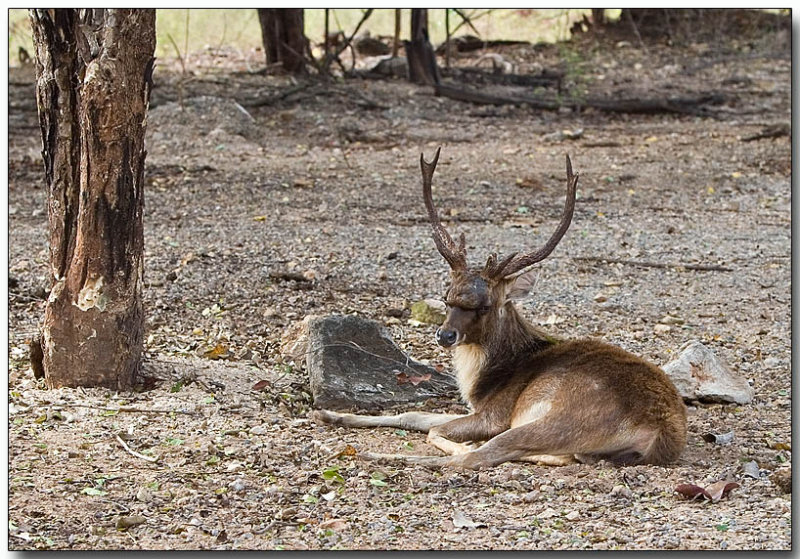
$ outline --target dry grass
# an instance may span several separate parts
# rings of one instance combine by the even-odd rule
[[[182,56],[208,48],[230,47],[243,51],[261,47],[261,35],[256,9],[159,9],[157,15],[157,38],[156,57],[163,58],[176,56],[176,45]],[[544,10],[508,10],[466,9],[462,12],[469,16],[482,38],[505,39],[552,42],[568,38],[570,25],[589,10],[550,9]],[[19,47],[24,47],[32,55],[32,46],[27,9],[10,9],[9,13],[9,65],[19,65]],[[374,35],[392,35],[394,27],[394,9],[376,9],[362,28]],[[359,9],[338,9],[331,11],[331,29],[351,33],[363,12]],[[324,9],[307,9],[305,13],[306,21],[306,33],[312,42],[321,42],[324,34]],[[445,15],[443,9],[431,9],[428,14],[432,41],[437,44],[445,40]],[[402,34],[407,37],[410,24],[409,9],[403,10]],[[451,13],[451,30],[462,21],[458,15]],[[465,25],[456,34],[475,33]]]

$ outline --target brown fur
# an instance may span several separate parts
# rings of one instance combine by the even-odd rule
[[[567,156],[567,201],[560,225],[543,248],[499,261],[493,253],[482,269],[467,269],[464,237],[456,244],[440,223],[430,194],[431,181],[439,150],[431,164],[422,159],[423,193],[437,248],[451,266],[451,284],[446,295],[447,317],[436,335],[441,346],[456,346],[455,366],[461,393],[473,411],[469,415],[452,417],[411,412],[397,416],[358,416],[317,410],[313,416],[319,421],[357,427],[376,426],[401,426],[428,432],[428,441],[453,456],[442,457],[362,454],[366,457],[429,465],[474,468],[490,467],[509,460],[543,460],[549,463],[562,463],[573,456],[582,461],[605,459],[621,464],[665,464],[676,460],[686,443],[686,409],[679,394],[662,369],[617,347],[594,340],[564,341],[548,335],[522,318],[513,303],[533,289],[530,275],[516,273],[547,257],[565,233],[572,217],[577,180]],[[486,442],[475,450],[465,443]]]

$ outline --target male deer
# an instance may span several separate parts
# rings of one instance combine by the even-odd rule
[[[620,464],[666,464],[676,459],[686,444],[686,409],[677,391],[662,369],[619,348],[591,339],[567,341],[548,335],[521,317],[513,302],[526,296],[532,287],[531,272],[519,273],[546,258],[562,239],[572,220],[578,176],[572,170],[570,159],[566,157],[567,197],[563,217],[555,232],[542,248],[521,254],[513,253],[501,261],[493,253],[481,269],[467,266],[464,234],[457,245],[440,222],[431,196],[431,181],[439,155],[439,149],[430,164],[421,156],[424,197],[436,247],[451,267],[451,284],[446,293],[447,316],[435,335],[440,346],[454,347],[454,362],[460,393],[473,412],[463,416],[412,412],[391,416],[365,416],[316,410],[313,417],[319,422],[355,427],[387,426],[428,432],[428,441],[449,456],[415,456],[362,453],[363,458],[392,460],[438,467],[445,466],[480,469],[516,459],[557,464],[604,459]],[[476,448],[475,442],[488,441]]]

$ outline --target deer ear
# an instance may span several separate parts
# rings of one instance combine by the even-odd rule
[[[538,277],[537,269],[532,269],[514,278],[511,282],[506,296],[509,301],[522,301],[529,297]]]

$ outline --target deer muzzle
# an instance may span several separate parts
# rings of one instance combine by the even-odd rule
[[[450,347],[454,345],[457,341],[459,336],[457,331],[455,330],[439,328],[436,332],[436,337],[437,343],[443,347]]]

